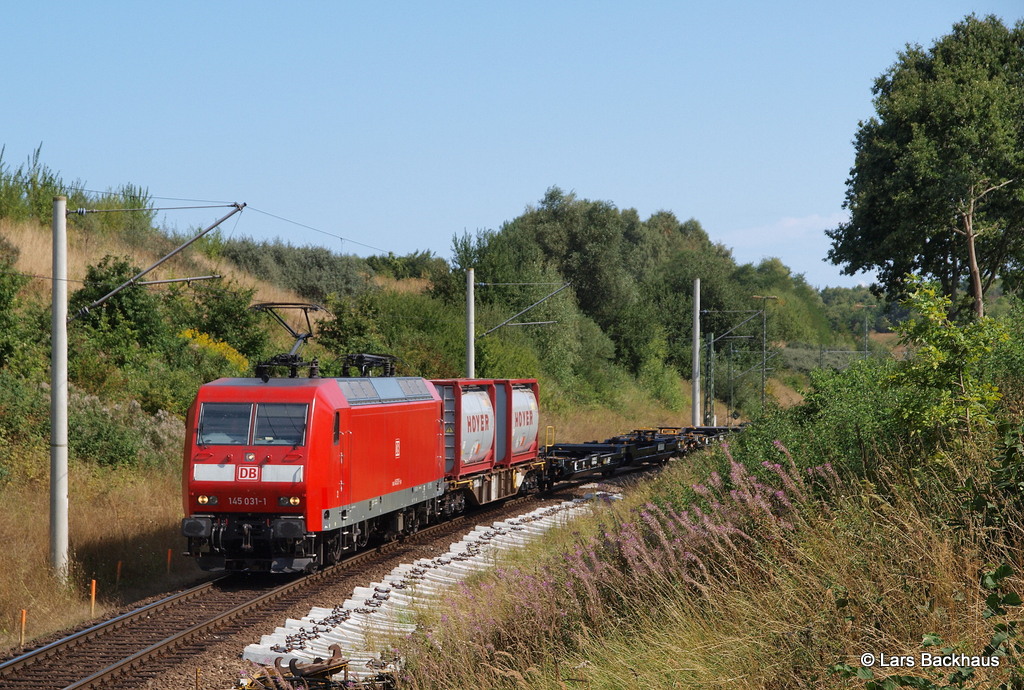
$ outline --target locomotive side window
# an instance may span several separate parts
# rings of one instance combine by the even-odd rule
[[[203,403],[199,426],[198,445],[244,445],[248,443],[249,431],[253,404],[245,403]]]
[[[301,446],[304,442],[306,417],[308,408],[308,404],[296,403],[261,403],[257,407],[253,444],[257,445],[282,445]]]

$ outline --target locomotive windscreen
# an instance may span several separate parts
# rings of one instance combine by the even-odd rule
[[[227,403],[211,402],[202,404],[197,443],[203,445],[282,445],[299,446],[304,444],[308,405],[304,403],[261,403],[255,406],[250,403]],[[255,407],[255,420],[253,413]]]
[[[246,403],[203,403],[200,419],[198,445],[247,445],[249,440],[249,431],[252,409],[252,404]]]
[[[304,441],[305,425],[307,405],[300,403],[266,403],[257,405],[254,439],[254,445],[290,445],[295,446],[302,445]]]

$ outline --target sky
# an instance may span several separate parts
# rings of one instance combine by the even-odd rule
[[[999,16],[1009,26],[1024,17],[1021,0],[863,0],[859,3],[692,1],[349,2],[344,0],[157,2],[10,2],[0,24],[0,56],[6,65],[0,123],[3,164],[17,168],[39,148],[41,161],[65,180],[101,192],[129,184],[146,188],[159,208],[242,201],[248,208],[222,225],[224,235],[320,246],[358,255],[428,251],[450,260],[453,235],[499,228],[539,202],[550,187],[637,210],[643,219],[662,209],[699,221],[712,239],[729,247],[740,264],[776,256],[815,287],[870,283],[871,275],[846,276],[825,258],[830,245],[824,231],[845,220],[843,204],[858,123],[874,115],[871,87],[909,43],[929,46],[968,14]],[[224,208],[161,211],[163,225],[180,233],[207,226],[225,214]]]

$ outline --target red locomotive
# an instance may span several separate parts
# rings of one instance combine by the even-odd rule
[[[183,474],[184,518],[181,529],[188,542],[188,551],[205,571],[297,572],[332,563],[375,538],[390,539],[464,510],[467,504],[483,504],[534,489],[544,480],[544,463],[538,454],[538,389],[536,380],[428,380],[410,377],[320,378],[313,367],[308,378],[297,377],[293,366],[291,378],[226,378],[202,386],[188,415]]]

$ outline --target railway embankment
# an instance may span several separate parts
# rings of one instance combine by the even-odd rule
[[[1024,676],[1023,645],[1017,625],[1024,583],[1020,547],[1024,518],[1018,491],[1024,472],[1024,396],[1020,392],[1020,344],[1004,335],[1005,322],[955,323],[932,287],[919,286],[907,305],[917,315],[904,330],[909,359],[861,362],[843,371],[817,371],[801,405],[767,413],[726,445],[671,464],[655,481],[632,490],[602,521],[577,526],[474,581],[420,623],[423,631],[405,640],[403,687],[715,687],[752,688],[775,687],[1012,687]]]
[[[397,645],[406,661],[401,687],[560,687],[563,683],[594,687],[712,687],[729,677],[732,687],[763,687],[770,679],[788,687],[848,687],[863,654],[919,655],[922,640],[943,640],[942,644],[979,655],[985,650],[1000,619],[984,619],[985,600],[993,591],[979,585],[983,563],[1013,560],[1005,542],[982,539],[979,530],[950,528],[946,519],[960,510],[958,494],[900,485],[897,467],[878,474],[883,490],[829,464],[806,464],[779,443],[775,460],[750,465],[750,450],[738,444],[673,464],[652,483],[636,487],[597,522],[583,522],[512,557],[495,571],[482,574],[422,616],[419,631]],[[928,669],[922,677],[940,678],[955,669]],[[979,667],[978,678],[1004,678]]]

